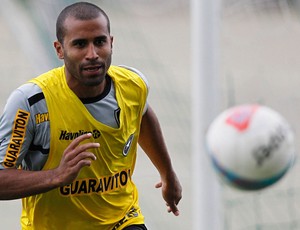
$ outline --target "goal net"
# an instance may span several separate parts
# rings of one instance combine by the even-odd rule
[[[276,109],[287,119],[293,128],[296,136],[296,149],[300,149],[297,139],[300,126],[298,117],[300,110],[300,97],[298,86],[300,82],[299,73],[299,45],[300,33],[299,8],[298,1],[276,0],[223,0],[221,16],[221,68],[222,102],[224,108],[237,104],[248,102],[258,102]],[[294,166],[283,179],[273,186],[264,190],[256,192],[240,192],[222,185],[222,210],[224,218],[224,229],[229,230],[281,230],[300,229],[300,183],[298,178],[299,170],[299,164],[297,160]]]

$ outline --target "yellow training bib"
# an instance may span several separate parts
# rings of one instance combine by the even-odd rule
[[[23,199],[23,207],[21,223],[24,230],[74,230],[78,229],[83,230],[88,229],[111,230],[131,224],[140,224],[144,222],[144,218],[140,211],[136,186],[132,181],[132,175],[135,164],[140,125],[144,107],[146,102],[147,88],[142,79],[136,74],[122,67],[111,66],[107,73],[114,83],[117,101],[120,108],[120,127],[116,129],[105,125],[94,119],[80,100],[67,85],[65,76],[64,67],[54,69],[30,81],[40,86],[44,94],[49,113],[50,127],[50,152],[43,170],[47,170],[55,168],[59,165],[63,152],[68,145],[78,136],[88,132],[94,134],[90,141],[101,143],[99,148],[93,151],[97,158],[90,167],[84,167],[80,172],[77,179],[71,184],[45,193],[29,197]]]

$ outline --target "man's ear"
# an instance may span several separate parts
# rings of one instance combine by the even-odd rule
[[[111,44],[111,48],[113,48],[113,43],[114,37],[112,36],[110,36]]]
[[[54,43],[54,47],[56,51],[57,55],[59,59],[64,59],[64,54],[62,45],[59,41],[55,41]]]

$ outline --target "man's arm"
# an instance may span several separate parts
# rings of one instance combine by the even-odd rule
[[[29,171],[18,169],[6,169],[0,170],[0,200],[6,200],[17,199],[49,191],[55,188],[72,183],[77,176],[82,167],[91,165],[91,161],[96,159],[95,155],[91,152],[88,151],[88,149],[99,147],[99,143],[91,143],[79,144],[83,141],[90,138],[92,134],[85,134],[74,139],[64,152],[59,166],[55,169],[42,171]]]
[[[179,211],[177,206],[182,196],[182,189],[178,179],[172,165],[171,160],[163,136],[158,119],[154,112],[149,105],[148,108],[142,119],[140,135],[139,140],[140,145],[152,162],[157,169],[159,173],[161,178],[161,182],[156,185],[157,188],[162,188],[162,195],[167,204],[169,212],[173,212],[175,216],[179,215]]]
[[[58,186],[55,182],[55,178],[54,178],[52,170],[44,171],[28,171],[20,169],[4,169],[0,171],[0,200],[8,200],[17,199],[37,194],[46,192]]]

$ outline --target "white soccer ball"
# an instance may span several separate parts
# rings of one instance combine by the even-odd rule
[[[218,175],[223,179],[231,186],[244,190],[256,190],[264,188],[273,184],[283,177],[293,164],[295,155],[294,135],[287,121],[277,112],[265,106],[254,104],[242,105],[230,108],[226,110],[216,117],[209,127],[206,137],[206,141],[208,152]]]

